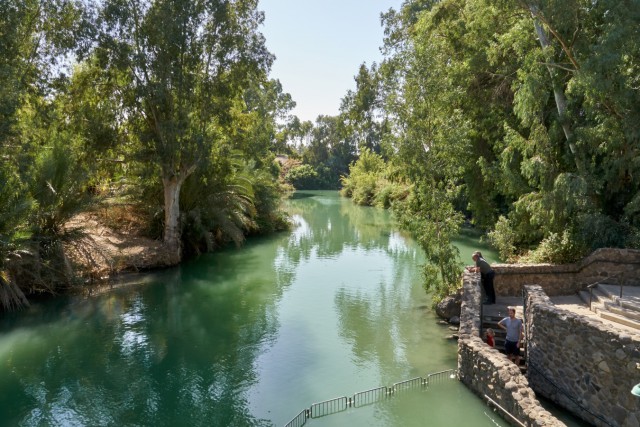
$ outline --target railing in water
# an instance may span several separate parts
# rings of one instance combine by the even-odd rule
[[[516,425],[520,427],[526,427],[526,425],[519,420],[504,408],[501,406],[495,401],[485,394],[484,397],[488,404],[492,405],[492,406],[498,410],[500,410],[503,415],[503,417],[509,420]]]
[[[426,375],[426,378],[418,377],[396,383],[390,387],[384,386],[355,393],[352,397],[343,396],[312,404],[308,409],[304,409],[297,414],[285,427],[302,427],[309,418],[317,418],[333,414],[344,411],[350,407],[360,407],[376,403],[401,392],[418,388],[425,388],[431,385],[442,383],[448,380],[457,379],[457,369],[452,369]]]

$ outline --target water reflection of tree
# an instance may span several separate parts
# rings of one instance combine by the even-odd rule
[[[380,282],[365,291],[359,290],[355,292],[342,288],[336,294],[334,300],[339,320],[340,334],[351,347],[354,361],[359,364],[370,364],[382,367],[389,377],[384,379],[388,384],[407,377],[416,373],[402,371],[412,365],[404,351],[408,342],[417,341],[416,335],[420,335],[419,327],[406,321],[407,310],[419,310],[418,302],[426,296],[416,282],[420,280],[415,266],[423,261],[418,250],[401,245],[391,246],[384,252],[393,259],[393,274],[384,282]]]
[[[308,259],[313,251],[320,257],[332,257],[342,252],[347,247],[384,248],[388,245],[389,232],[381,231],[380,225],[389,222],[389,213],[385,209],[358,207],[348,199],[340,197],[337,192],[318,191],[309,193],[311,197],[299,198],[288,201],[287,208],[292,214],[296,215],[304,221],[305,228],[302,233],[293,233],[293,239],[286,249],[290,257],[294,259]]]
[[[300,251],[299,257],[308,258],[315,248],[318,256],[337,256],[346,248],[369,252],[381,251],[392,259],[393,271],[388,283],[378,283],[365,291],[342,288],[337,292],[334,300],[339,318],[340,334],[350,345],[357,364],[372,364],[385,367],[396,366],[401,370],[413,364],[405,359],[411,357],[402,351],[408,341],[419,340],[415,336],[420,333],[416,325],[400,320],[407,308],[418,310],[415,302],[426,297],[420,286],[414,286],[419,279],[417,266],[424,262],[423,254],[418,247],[407,243],[410,237],[397,231],[393,231],[389,212],[381,209],[360,207],[345,199],[338,198],[335,194],[316,193],[316,198],[290,202],[291,212],[298,216],[303,224],[302,229],[294,242],[286,248],[291,257],[297,257],[296,250]],[[391,382],[416,373],[414,372],[391,372],[390,377],[385,379]]]
[[[97,299],[70,304],[57,314],[55,323],[31,322],[30,339],[39,343],[37,352],[27,343],[13,346],[21,357],[3,357],[2,364],[9,370],[0,375],[0,410],[11,425],[57,425],[77,423],[87,425],[243,425],[270,425],[269,421],[253,419],[243,392],[257,380],[253,365],[263,343],[275,334],[277,322],[271,308],[278,292],[253,292],[251,282],[234,275],[233,267],[218,266],[217,274],[224,276],[222,288],[197,281],[212,272],[204,268],[196,274],[186,273],[181,278],[178,270],[161,278],[164,283],[105,295]]]

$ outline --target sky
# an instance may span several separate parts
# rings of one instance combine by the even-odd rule
[[[383,41],[383,29],[380,22],[380,13],[391,8],[398,10],[403,0],[259,0],[259,9],[265,12],[265,20],[261,31],[265,37],[267,47],[276,57],[269,77],[280,80],[284,91],[290,94],[298,106],[291,112],[304,121],[308,120],[314,122],[318,115],[338,115],[340,102],[347,92],[356,88],[354,77],[363,62],[369,67],[374,62],[380,63],[382,56],[380,51]]]

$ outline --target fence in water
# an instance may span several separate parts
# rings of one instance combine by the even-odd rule
[[[299,412],[285,427],[301,427],[306,423],[309,418],[317,418],[333,414],[344,411],[350,407],[360,407],[372,404],[381,401],[404,391],[411,390],[418,388],[426,388],[432,385],[452,380],[457,379],[457,369],[452,369],[430,374],[425,377],[418,377],[396,383],[389,387],[384,386],[355,393],[352,397],[343,396],[312,404],[310,407]]]

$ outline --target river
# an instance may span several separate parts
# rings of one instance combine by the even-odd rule
[[[391,384],[457,367],[457,342],[444,338],[452,333],[447,325],[438,324],[430,299],[421,286],[420,264],[424,262],[422,251],[411,238],[397,229],[386,210],[357,206],[333,192],[305,192],[285,203],[295,223],[292,231],[250,240],[242,248],[230,248],[203,256],[172,269],[134,276],[134,283],[91,297],[61,297],[33,304],[27,311],[2,315],[0,322],[0,425],[9,426],[282,426],[313,403]],[[475,396],[455,379],[399,394],[372,404],[306,421],[308,426],[385,426],[506,425]],[[461,237],[457,242],[465,262],[475,248],[482,248],[491,261],[495,256],[471,237]]]

